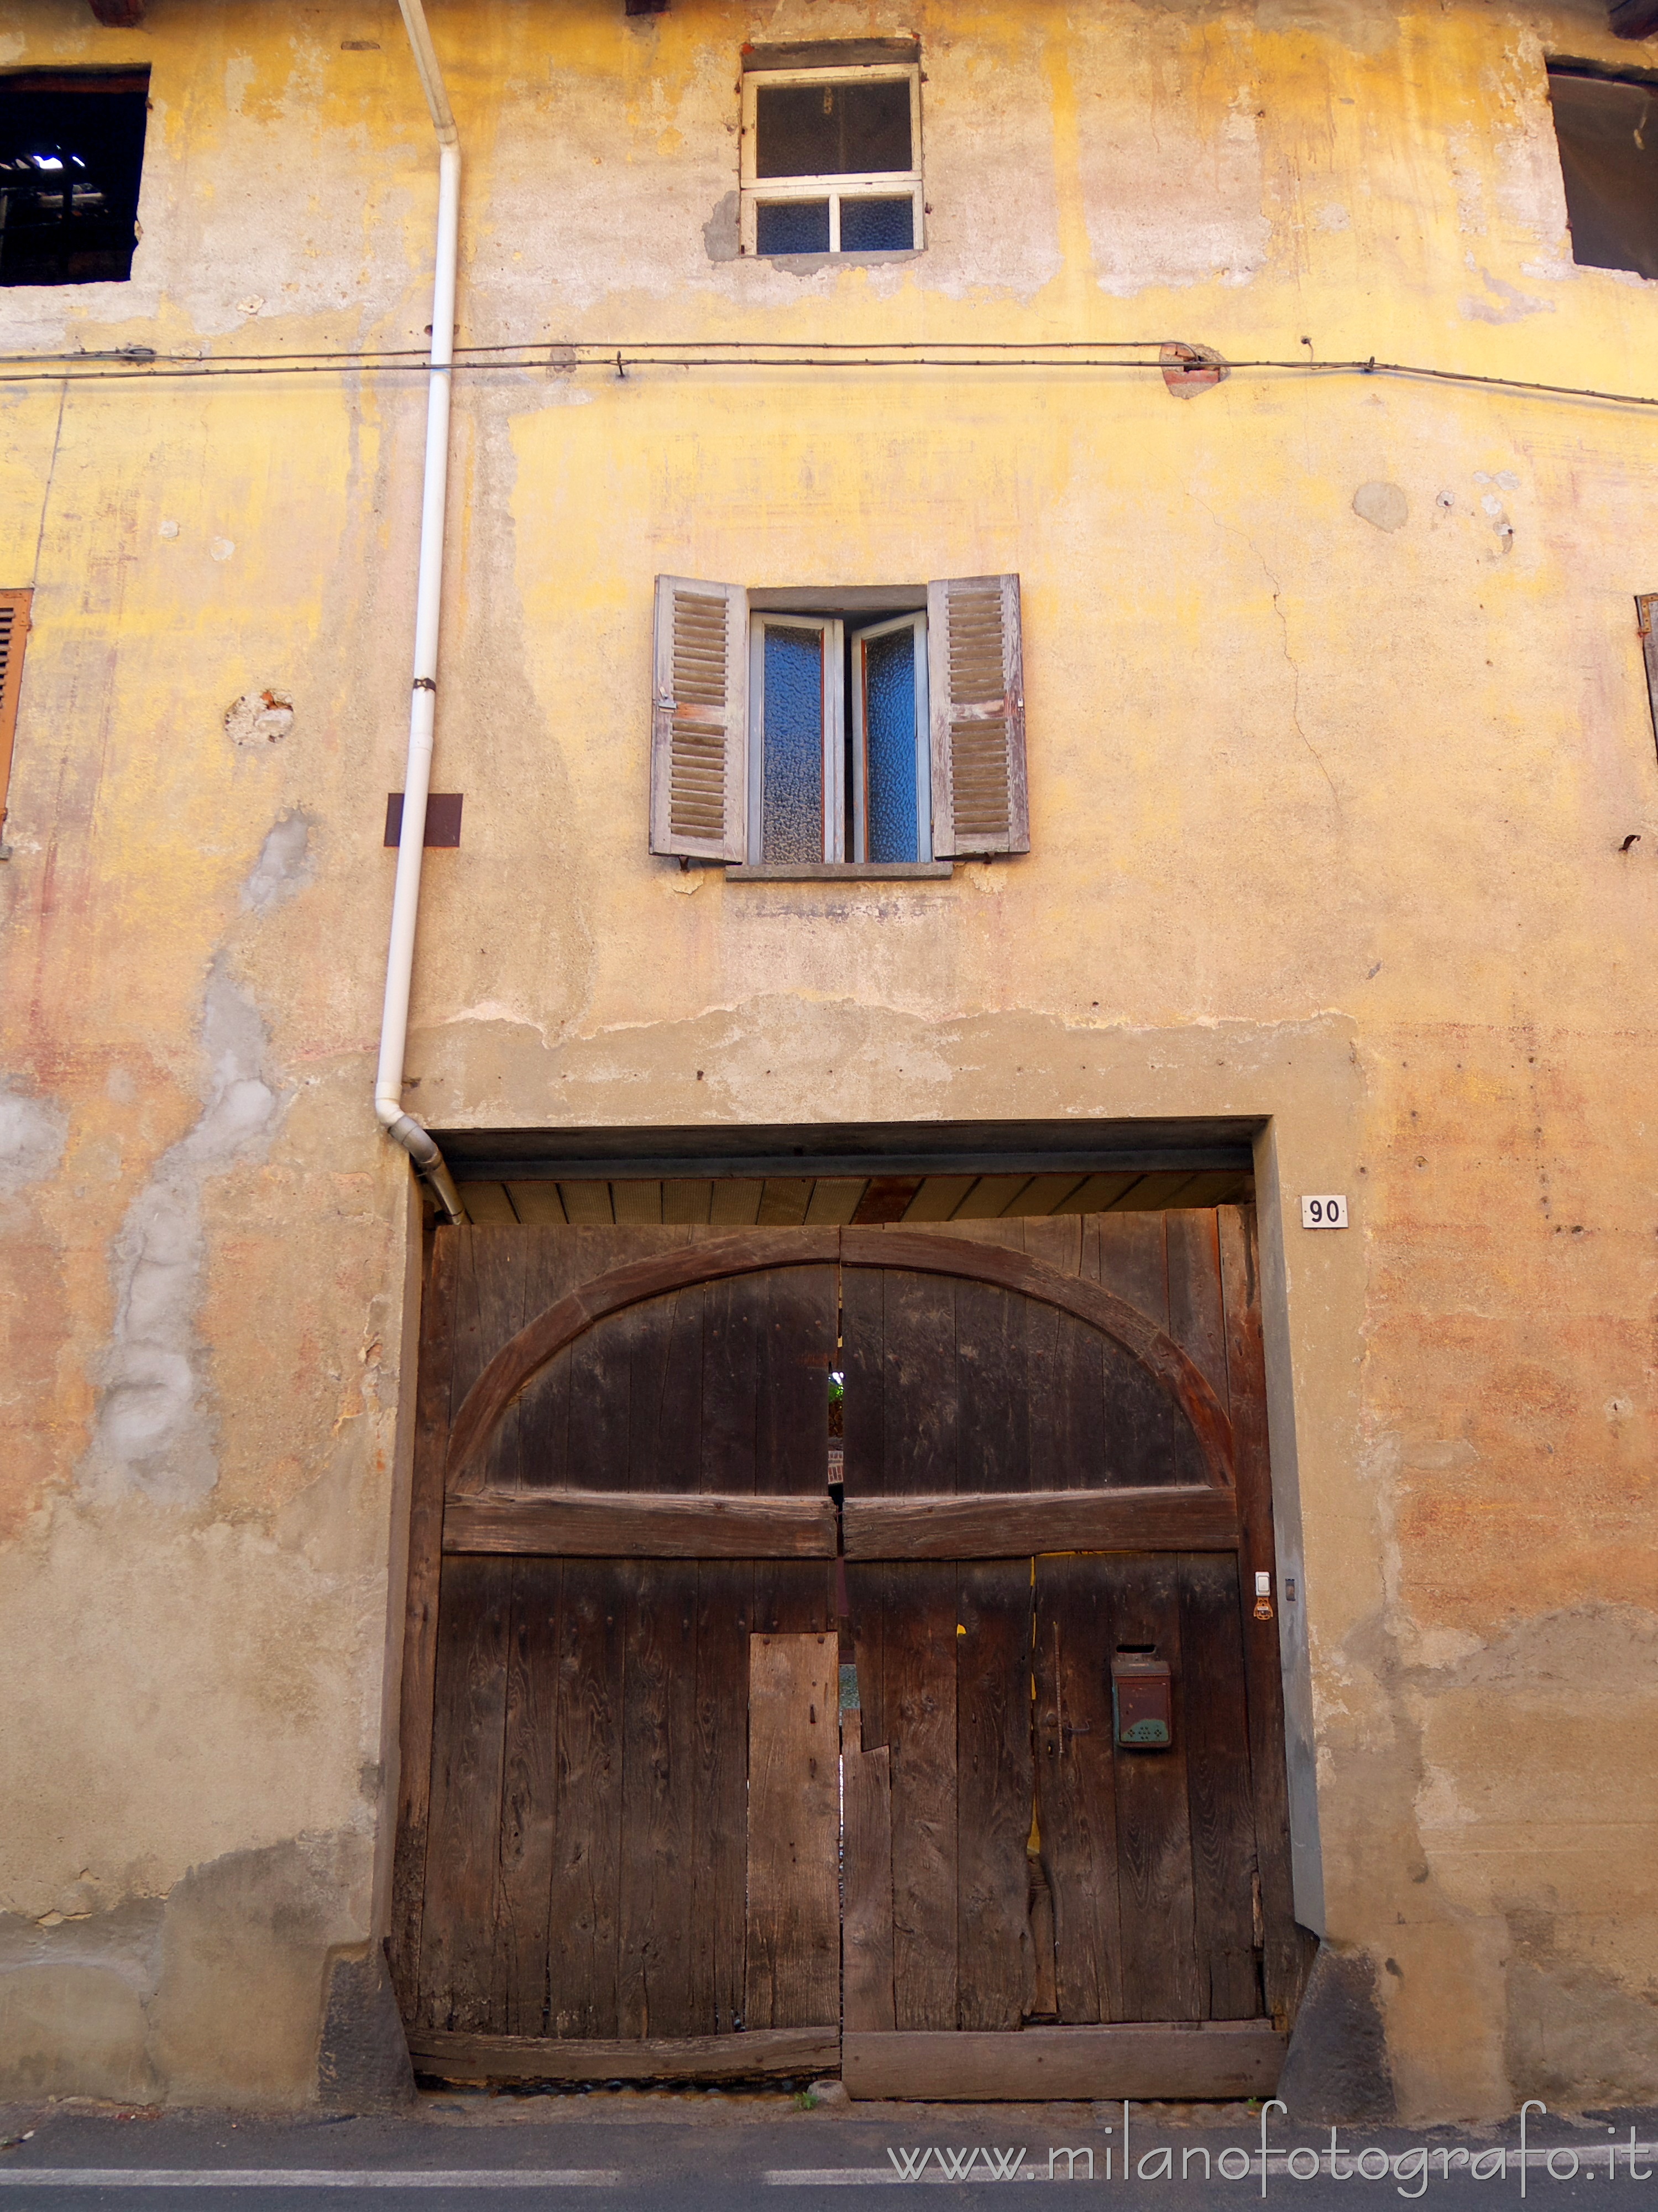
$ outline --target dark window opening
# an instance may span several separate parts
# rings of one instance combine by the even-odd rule
[[[55,285],[129,279],[136,239],[136,220],[146,129],[148,71],[115,74],[39,73],[0,79],[0,285]]]
[[[910,88],[908,79],[760,87],[756,95],[756,173],[762,178],[774,178],[905,173],[912,168]]]
[[[1575,70],[1550,68],[1549,79],[1575,263],[1633,272],[1658,280],[1658,87],[1643,82],[1606,77]]]

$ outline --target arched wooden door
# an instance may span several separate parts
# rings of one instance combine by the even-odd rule
[[[1250,1220],[1226,1211],[987,1224],[983,1231],[491,1229],[440,1232],[427,1291],[410,1569],[393,1966],[416,2064],[454,2075],[567,2078],[808,2072],[844,2062],[855,2095],[1232,2095],[1272,2087],[1299,1957],[1289,1908],[1275,1629],[1254,1617],[1253,1573],[1272,1564]],[[844,1376],[844,1490],[830,1487],[829,1382]]]

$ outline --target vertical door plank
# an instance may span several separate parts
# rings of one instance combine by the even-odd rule
[[[1240,1557],[1240,1611],[1245,1662],[1265,1941],[1262,1960],[1266,2004],[1274,2020],[1286,2025],[1299,1998],[1308,1966],[1311,1939],[1303,1937],[1294,1920],[1284,1738],[1284,1694],[1278,1623],[1253,1619],[1253,1574],[1257,1569],[1274,1571],[1274,1606],[1284,1604],[1276,1569],[1254,1208],[1219,1208],[1218,1219],[1230,1400],[1242,1541]]]
[[[1193,1852],[1195,1935],[1206,2017],[1223,2020],[1254,2018],[1261,2013],[1260,1980],[1254,1936],[1254,1890],[1257,1865],[1236,1555],[1194,1554],[1178,1558],[1188,1804]]]
[[[1100,1559],[1087,1556],[1042,1558],[1036,1562],[1035,1651],[1038,1816],[1042,1859],[1054,1902],[1058,2015],[1065,2024],[1090,2024],[1124,2019],[1117,1870],[1115,1772],[1108,1666],[1114,1639],[1114,1613]]]
[[[1228,1388],[1225,1328],[1221,1288],[1217,1215],[1212,1210],[1176,1210],[1165,1216],[1170,1334],[1203,1373],[1224,1407],[1227,1403]]]
[[[1031,1486],[1029,1398],[1026,1333],[1030,1301],[994,1285],[963,1281],[954,1285],[955,1359],[958,1405],[958,1489],[976,1492],[1028,1490]]]
[[[430,1800],[445,1462],[450,1424],[455,1274],[461,1232],[446,1229],[434,1235],[426,1270],[417,1374],[401,1692],[399,1789],[392,1903],[391,1960],[400,2012],[406,2022],[416,2019]]]
[[[876,1498],[887,1492],[885,1393],[884,1276],[882,1270],[851,1268],[841,1272],[841,1364],[844,1374],[843,1422],[844,1478],[847,1497]]]
[[[755,1277],[737,1277],[708,1285],[704,1296],[701,1452],[704,1489],[747,1496],[756,1489],[757,1441],[757,1332],[759,1325]]]
[[[1032,1824],[1030,1563],[1017,1559],[963,1565],[959,1571],[957,1633],[957,2025],[963,2030],[1018,2029],[1034,1996],[1027,1846]]]
[[[431,1807],[420,1980],[425,2025],[474,2033],[501,2032],[492,1984],[501,1790],[511,1562],[452,1556],[444,1560],[440,1583]]]
[[[557,1707],[557,1790],[562,1814],[555,1838],[550,1906],[550,2032],[559,2037],[599,2038],[618,2035],[616,1993],[617,1909],[621,1856],[624,1615],[623,1571],[615,1561],[566,1561],[560,1632]]]
[[[745,1721],[754,1569],[751,1562],[704,1562],[697,1564],[696,1684],[695,1765],[695,1892],[691,1918],[689,1975],[692,2014],[706,2022],[700,2033],[736,2033],[744,2017],[746,1946],[747,1753]]]
[[[1164,1329],[1169,1322],[1168,1270],[1164,1214],[1158,1212],[1098,1214],[1084,1217],[1082,1273],[1126,1299]]]
[[[840,2018],[839,1835],[839,1740],[836,1648],[832,1633],[754,1637],[750,1644],[748,1865],[748,1925],[744,2021],[750,2028],[829,2025]]]
[[[701,1468],[701,1436],[703,1290],[695,1285],[651,1301],[622,1317],[629,1341],[629,1488],[637,1491],[682,1492],[695,1488]],[[598,1334],[606,1334],[619,1324],[601,1322]]]
[[[457,1357],[457,1404],[490,1358],[518,1332],[525,1320],[525,1244],[521,1230],[515,1227],[472,1227],[466,1231],[467,1262],[461,1277],[465,1369]],[[471,1491],[484,1486],[511,1490],[520,1486],[522,1407],[515,1401],[496,1425],[479,1461],[461,1479],[461,1487]]]
[[[892,2032],[896,2027],[893,1929],[890,1752],[886,1746],[865,1753],[848,1741],[843,1752],[843,1875],[845,1905],[842,1935],[844,1965],[843,2024],[847,2032]]]
[[[776,1270],[756,1279],[755,1290],[761,1317],[756,1336],[756,1429],[758,1442],[756,1487],[762,1494],[823,1495],[827,1486],[829,1376],[835,1357],[835,1268],[825,1266]]]
[[[953,1279],[884,1270],[884,1455],[886,1489],[890,1494],[953,1493],[957,1486],[960,1395],[957,1381]]]
[[[557,1810],[556,1761],[559,1603],[562,1567],[557,1560],[528,1558],[513,1561],[510,1624],[507,1645],[503,1771],[494,2008],[508,2035],[541,2036],[546,2033],[550,1897]]]
[[[760,1493],[826,1496],[828,1480],[829,1374],[836,1355],[836,1269],[828,1265],[776,1271],[751,1279],[756,1304],[754,1397],[756,1440],[755,1487]],[[832,1563],[760,1562],[756,1565],[754,1631],[765,1633],[817,1632],[833,1625]]]
[[[1032,1486],[1039,1489],[1095,1487],[1127,1479],[1112,1461],[1108,1451],[1109,1427],[1105,1419],[1107,1342],[1099,1333],[1056,1308],[1031,1306],[1029,1321]]]
[[[953,2030],[957,2027],[957,1890],[956,1569],[945,1563],[847,1567],[866,1749],[884,1741],[890,1750],[896,2000],[899,2029]],[[868,1634],[875,1620],[880,1622],[878,1646]]]
[[[618,1908],[617,2034],[630,2038],[670,2037],[690,2033],[689,1928],[697,1868],[694,1852],[695,1657],[695,1564],[665,1560],[619,1563],[613,1571],[625,1595],[624,1693],[623,1712],[622,1860]]]
[[[1184,1706],[1176,1566],[1173,1556],[1101,1556],[1098,1568],[1114,1596],[1114,1632],[1104,1657],[1106,1667],[1118,1645],[1149,1644],[1172,1665],[1174,1678],[1172,1747],[1165,1749],[1117,1749],[1114,1754],[1124,2013],[1131,2020],[1194,2020],[1202,2016],[1204,1999],[1198,1967],[1186,1770],[1187,1724]]]

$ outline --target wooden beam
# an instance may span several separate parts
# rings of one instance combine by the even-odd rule
[[[834,1558],[836,1547],[834,1506],[829,1498],[739,1495],[489,1491],[447,1498],[444,1510],[443,1550],[447,1553],[525,1554],[560,1557],[772,1559]]]
[[[1276,2088],[1289,2037],[1260,2021],[1024,2028],[1009,2033],[846,2033],[842,2047],[842,2076],[852,2098],[976,2102],[1054,2099],[1151,2100],[1267,2096]]]
[[[732,2080],[835,2071],[841,2063],[839,2027],[827,2026],[671,2039],[627,2040],[490,2036],[412,2027],[407,2031],[410,2056],[416,2070],[459,2081]]]
[[[853,1560],[964,1559],[1017,1557],[1053,1552],[1209,1550],[1230,1548],[1239,1538],[1236,1497],[1230,1491],[1193,1486],[1144,1486],[1114,1490],[957,1494],[846,1500],[843,1510],[846,1557]]]
[[[90,0],[91,12],[99,24],[106,27],[129,28],[139,27],[144,21],[146,0]]]
[[[1645,40],[1658,31],[1658,0],[1618,0],[1610,9],[1608,17],[1609,27],[1616,37],[1629,40]]]

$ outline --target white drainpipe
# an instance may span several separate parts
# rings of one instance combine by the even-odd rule
[[[434,127],[440,149],[440,181],[411,705],[403,815],[395,878],[375,1098],[375,1114],[390,1135],[405,1149],[438,1196],[452,1222],[465,1222],[465,1212],[452,1176],[433,1138],[403,1108],[402,1098],[408,1019],[433,748],[440,622],[461,166],[458,134],[421,0],[398,0]]]

